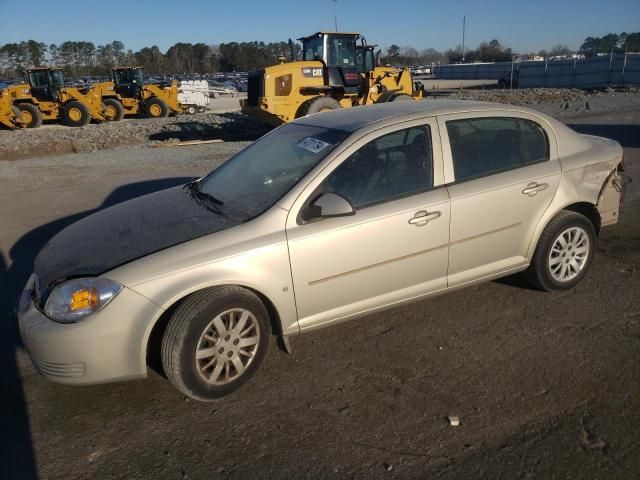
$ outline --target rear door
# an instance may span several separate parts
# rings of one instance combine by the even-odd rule
[[[517,270],[526,264],[526,254],[535,228],[554,197],[560,180],[561,168],[557,155],[557,148],[552,130],[542,119],[531,115],[500,112],[483,112],[442,116],[438,119],[442,136],[445,167],[445,180],[451,201],[451,229],[448,285],[453,286],[511,270]]]
[[[287,223],[287,234],[291,267],[300,327],[303,330],[445,288],[448,258],[449,222],[449,198],[444,186],[440,143],[435,120],[422,121],[383,129],[360,140],[329,166],[310,184],[291,209]],[[323,192],[334,192],[348,199],[356,209],[356,215],[303,222],[300,215],[308,205]]]

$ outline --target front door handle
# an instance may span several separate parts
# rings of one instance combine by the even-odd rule
[[[522,191],[522,193],[531,197],[535,196],[539,191],[542,191],[548,188],[548,184],[544,183],[540,184],[533,182],[528,184],[526,188]]]
[[[437,211],[429,212],[425,210],[421,210],[416,212],[414,216],[407,223],[417,226],[423,226],[427,224],[431,220],[435,220],[441,216],[441,212]]]

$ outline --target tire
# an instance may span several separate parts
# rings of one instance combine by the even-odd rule
[[[403,93],[399,93],[390,97],[388,101],[391,102],[409,101],[413,101],[413,99],[410,95]]]
[[[200,113],[204,113],[206,109],[207,108],[200,106],[202,107],[198,107],[197,112]]]
[[[261,300],[250,291],[240,287],[229,286],[203,290],[195,293],[185,299],[177,308],[170,319],[162,341],[161,354],[163,369],[169,380],[180,392],[194,399],[202,401],[211,401],[229,394],[241,386],[254,375],[266,355],[270,338],[270,323],[267,310]],[[239,329],[249,333],[243,334],[234,330],[242,320],[244,312],[248,312],[243,325]],[[256,342],[246,346],[236,346],[241,339]],[[235,320],[229,335],[218,325],[228,328],[230,323]],[[196,358],[196,351],[202,352],[203,358]],[[230,313],[236,318],[230,320]]]
[[[160,118],[167,117],[169,113],[169,109],[166,103],[161,99],[156,97],[152,97],[145,102],[144,108],[145,116],[148,118]]]
[[[64,124],[71,127],[81,127],[89,124],[91,117],[89,110],[83,103],[74,100],[66,103],[62,109],[62,119]]]
[[[22,122],[22,126],[26,128],[36,128],[41,126],[43,119],[42,114],[38,107],[32,104],[26,103],[20,103],[13,107],[18,109],[20,118]]]
[[[596,231],[591,221],[579,213],[563,210],[550,221],[543,231],[537,245],[530,265],[524,274],[531,284],[539,288],[548,291],[565,290],[573,287],[584,278],[592,262],[595,251]],[[562,247],[563,239],[566,245]]]
[[[186,113],[190,114],[194,114],[197,113],[198,109],[195,105],[188,105],[186,109]]]
[[[302,104],[298,112],[297,118],[332,110],[340,109],[341,107],[338,101],[331,97],[324,96],[320,96],[312,99]]]
[[[120,121],[125,117],[125,112],[124,108],[122,104],[119,100],[113,98],[109,98],[104,100],[104,116],[107,121]]]

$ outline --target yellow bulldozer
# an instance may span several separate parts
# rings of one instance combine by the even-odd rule
[[[145,84],[143,69],[139,67],[118,67],[111,69],[110,76],[111,81],[98,83],[91,85],[88,91],[101,97],[104,105],[104,115],[108,121],[119,121],[126,115],[138,115],[150,118],[166,117],[171,113],[182,113],[182,108],[178,101],[178,84],[174,79],[168,87],[162,87],[156,84]]]
[[[26,83],[11,85],[2,92],[9,96],[15,111],[19,113],[22,126],[29,128],[39,127],[44,120],[57,120],[67,125],[76,127],[86,125],[93,119],[97,121],[104,121],[103,106],[100,96],[89,92],[82,92],[79,88],[65,86],[64,70],[58,68],[35,68],[26,70],[25,77]]]
[[[280,64],[250,72],[248,79],[248,98],[241,101],[242,112],[271,125],[285,123],[306,115],[334,109],[394,101],[411,100],[424,97],[424,90],[419,82],[415,84],[408,70],[377,66],[374,51],[375,45],[367,45],[366,40],[358,33],[320,32],[297,39],[302,42],[302,61],[294,61],[294,49],[291,41],[291,61],[286,62],[283,56]]]

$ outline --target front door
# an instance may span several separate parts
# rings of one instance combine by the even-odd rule
[[[319,176],[311,182],[289,214],[287,232],[291,267],[300,328],[304,330],[359,314],[445,288],[448,259],[449,221],[449,197],[443,182],[441,151],[436,123],[423,121],[392,129],[386,128],[365,137],[351,147]],[[356,210],[355,215],[304,222],[299,215],[314,198],[325,192],[334,192],[349,200]]]

